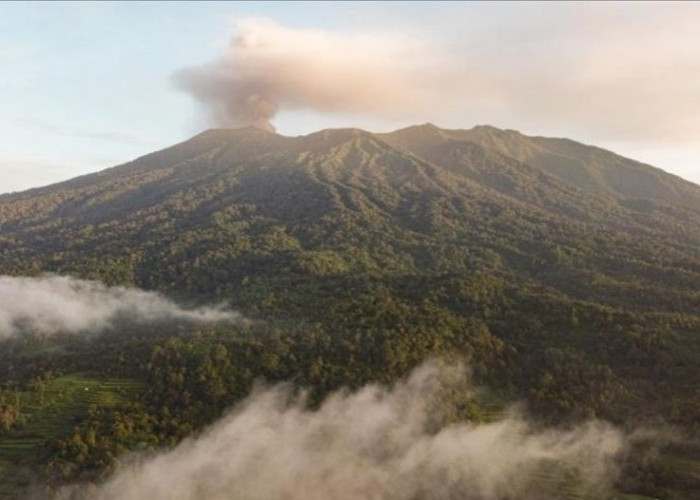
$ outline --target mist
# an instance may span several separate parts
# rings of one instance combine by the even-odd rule
[[[187,439],[172,450],[154,456],[134,455],[124,460],[112,477],[96,488],[73,487],[62,490],[58,497],[103,500],[146,498],[151,500],[240,499],[408,499],[423,498],[446,499],[547,498],[556,496],[556,482],[573,485],[581,492],[602,496],[617,474],[613,461],[626,449],[625,436],[606,423],[592,422],[570,430],[538,430],[515,412],[496,422],[480,424],[465,422],[450,424],[447,394],[468,396],[472,393],[466,368],[432,361],[418,368],[406,379],[390,387],[371,384],[355,392],[341,391],[330,395],[318,409],[310,409],[304,396],[296,394],[290,386],[261,387],[198,437]],[[540,480],[546,475],[550,482]]]
[[[45,275],[40,277],[22,277],[0,276],[0,339],[16,335],[24,331],[45,333],[49,334],[91,332],[103,330],[113,325],[116,320],[125,319],[134,322],[150,322],[166,320],[183,320],[195,322],[238,321],[242,319],[238,313],[221,307],[201,307],[189,309],[180,306],[158,293],[117,286],[109,287],[97,281],[81,280],[66,276]]]

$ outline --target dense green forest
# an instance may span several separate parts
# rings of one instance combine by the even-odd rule
[[[46,335],[36,331],[11,335],[1,343],[0,360],[0,495],[49,494],[63,484],[103,479],[125,451],[171,447],[214,421],[229,407],[246,396],[256,381],[287,382],[310,390],[313,404],[340,387],[357,388],[371,382],[392,383],[430,357],[457,358],[469,364],[477,385],[488,389],[489,396],[457,407],[452,418],[489,421],[510,402],[521,401],[528,415],[541,425],[565,426],[597,417],[623,428],[672,428],[681,438],[658,448],[643,443],[620,464],[617,493],[662,498],[692,498],[700,482],[700,187],[659,170],[574,141],[533,137],[487,127],[452,132],[425,125],[382,135],[355,130],[329,130],[294,139],[252,129],[207,131],[186,142],[108,170],[44,188],[0,196],[0,275],[33,276],[54,273],[161,292],[188,305],[225,302],[251,320],[245,324],[164,322],[143,326],[125,320],[95,335]]]

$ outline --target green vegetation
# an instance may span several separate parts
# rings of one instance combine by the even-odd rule
[[[37,477],[31,478],[27,468],[36,465],[36,458],[43,454],[46,443],[59,439],[69,434],[76,423],[87,417],[94,408],[112,409],[126,403],[144,389],[142,381],[131,379],[108,378],[100,379],[80,374],[44,379],[40,378],[32,379],[24,390],[16,390],[16,404],[19,409],[18,421],[10,428],[0,434],[0,495],[10,497],[13,490],[15,494],[23,488],[35,483]]]
[[[650,167],[572,141],[529,137],[489,128],[450,132],[424,125],[380,136],[356,130],[329,131],[290,139],[249,129],[208,131],[184,143],[109,170],[45,188],[0,197],[0,274],[31,275],[51,272],[156,290],[187,301],[227,301],[257,323],[246,327],[219,326],[190,332],[169,324],[146,331],[126,325],[97,338],[10,339],[0,355],[0,465],[8,479],[22,465],[38,471],[50,485],[102,477],[122,451],[172,445],[216,419],[223,410],[246,395],[255,380],[287,381],[310,388],[315,402],[335,388],[395,380],[431,356],[457,356],[468,361],[478,383],[489,387],[491,396],[457,417],[488,420],[497,416],[503,401],[521,400],[538,421],[557,425],[600,417],[626,428],[663,423],[678,427],[691,444],[700,434],[700,188]],[[624,464],[620,492],[681,499],[699,488],[700,451],[692,447],[683,450],[667,447],[658,459],[639,450],[639,460]]]
[[[78,419],[87,415],[90,407],[113,407],[128,401],[128,396],[139,392],[143,385],[141,381],[124,379],[107,379],[101,380],[75,374],[45,381],[39,380],[30,384],[30,390],[20,392],[21,410],[21,431],[9,432],[0,445],[0,455],[6,458],[18,459],[25,458],[35,452],[35,448],[42,446],[45,441],[58,437]],[[16,451],[21,454],[12,454]]]

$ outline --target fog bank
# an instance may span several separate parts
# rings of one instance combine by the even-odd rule
[[[109,287],[99,282],[76,279],[68,276],[45,275],[40,277],[24,277],[0,276],[0,340],[24,331],[46,333],[74,333],[99,331],[109,327],[117,320],[123,319],[135,322],[148,322],[168,320],[181,320],[197,322],[228,321],[238,321],[242,318],[238,313],[219,307],[201,307],[189,309],[180,306],[158,293],[117,286]]]
[[[299,499],[404,499],[427,498],[444,499],[549,498],[558,481],[589,493],[601,494],[615,476],[614,458],[625,448],[624,436],[607,424],[595,421],[572,430],[536,430],[516,414],[492,423],[481,424],[461,423],[441,426],[446,393],[470,390],[464,368],[431,362],[419,368],[407,379],[391,387],[369,385],[354,393],[343,391],[330,395],[317,411],[309,409],[303,397],[294,396],[287,385],[259,389],[198,437],[185,441],[170,451],[151,457],[137,457],[121,467],[108,481],[96,489],[82,491],[89,499],[104,500],[146,498],[150,500]],[[64,499],[77,493],[76,488],[63,490]]]

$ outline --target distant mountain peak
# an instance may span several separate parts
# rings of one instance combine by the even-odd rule
[[[335,129],[326,129],[296,138],[307,147],[324,146],[324,147],[343,144],[344,143],[360,141],[376,141],[376,135],[358,128],[339,128]]]
[[[409,127],[406,128],[411,129],[413,129],[417,131],[420,130],[420,131],[429,132],[441,132],[444,130],[431,122],[425,122],[425,123]]]
[[[409,126],[395,131],[394,133],[405,133],[409,132],[416,133],[440,133],[445,130],[430,122],[427,122],[423,124]]]
[[[238,137],[254,136],[261,137],[278,135],[278,133],[252,126],[245,126],[247,127],[229,128],[209,128],[193,137],[221,136]]]
[[[513,129],[503,129],[490,125],[484,124],[486,125],[477,125],[468,130],[474,132],[484,132],[496,134],[516,136],[525,136],[520,131]]]

